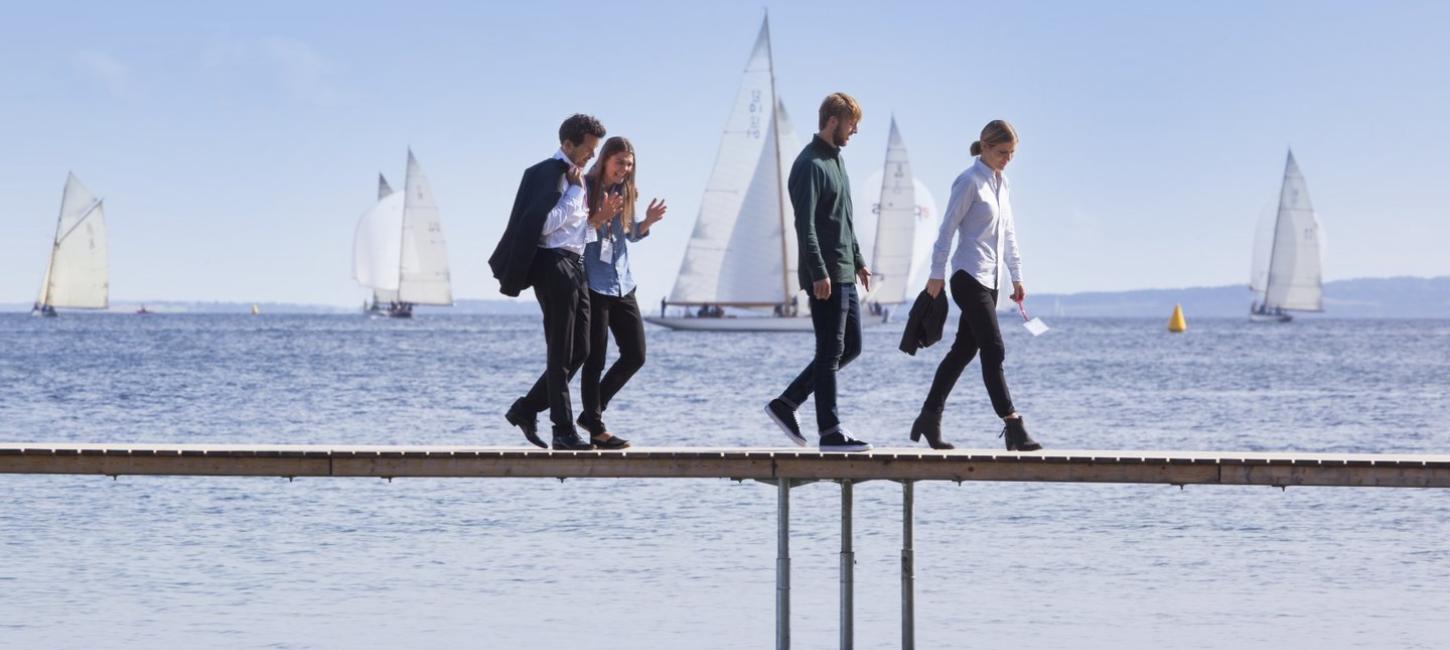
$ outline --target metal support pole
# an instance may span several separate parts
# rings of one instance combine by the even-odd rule
[[[914,650],[914,530],[914,481],[903,481],[903,542],[901,558],[902,600],[902,650]]]
[[[854,553],[852,547],[852,495],[853,481],[845,478],[841,483],[841,502],[842,510],[841,523],[842,529],[840,567],[840,650],[852,650],[854,643],[853,616],[853,581]]]
[[[778,553],[776,569],[777,574],[776,597],[776,650],[790,650],[790,568],[789,545],[789,502],[790,480],[781,477],[778,481]]]

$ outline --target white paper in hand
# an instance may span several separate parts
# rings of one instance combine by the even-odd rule
[[[1040,318],[1032,318],[1024,323],[1024,327],[1034,336],[1039,336],[1047,332],[1051,328]]]
[[[1047,324],[1039,318],[1030,318],[1026,312],[1023,303],[1018,301],[1019,312],[1024,320],[1024,326],[1034,337],[1039,336],[1046,332],[1050,329]]]

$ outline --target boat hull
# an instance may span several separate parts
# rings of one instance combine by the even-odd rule
[[[1267,314],[1251,313],[1249,317],[1250,321],[1256,323],[1286,323],[1292,321],[1293,317],[1288,314]]]

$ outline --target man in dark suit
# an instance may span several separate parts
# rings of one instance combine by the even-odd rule
[[[505,415],[510,424],[519,427],[530,444],[547,448],[537,432],[537,413],[550,410],[553,449],[591,450],[592,444],[578,435],[574,421],[568,383],[588,356],[590,304],[582,260],[583,247],[595,238],[596,228],[620,207],[620,197],[607,198],[597,215],[589,212],[581,170],[592,157],[606,129],[592,116],[577,114],[565,120],[559,130],[560,148],[552,157],[525,170],[505,232],[488,262],[504,295],[515,296],[531,286],[542,311],[547,350],[546,369],[525,396],[515,401]]]

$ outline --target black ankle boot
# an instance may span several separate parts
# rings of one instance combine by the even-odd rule
[[[913,442],[919,441],[920,437],[925,436],[931,448],[939,450],[947,450],[954,449],[953,445],[942,440],[940,423],[941,419],[941,413],[930,413],[923,411],[914,421],[911,430],[910,437]]]
[[[999,437],[1004,437],[1007,451],[1036,451],[1042,449],[1041,445],[1032,439],[1026,430],[1023,418],[1020,416],[1012,419],[1004,420],[1004,428]]]

